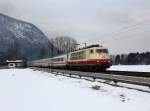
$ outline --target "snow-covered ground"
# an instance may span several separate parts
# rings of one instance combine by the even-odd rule
[[[150,111],[150,93],[142,92],[136,90],[112,86],[97,82],[92,82],[81,79],[70,78],[62,76],[56,76],[52,74],[40,71],[36,71],[29,69],[1,69],[0,72],[0,111]],[[92,89],[92,87],[97,85],[101,88],[97,90]]]
[[[115,65],[111,66],[108,70],[113,70],[126,71],[132,71],[145,72],[150,72],[150,65]]]

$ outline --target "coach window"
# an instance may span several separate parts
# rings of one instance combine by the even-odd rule
[[[91,49],[90,51],[91,55],[93,53],[93,49]]]

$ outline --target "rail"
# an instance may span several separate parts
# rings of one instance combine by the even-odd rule
[[[66,74],[70,76],[71,77],[73,75],[79,76],[80,78],[85,77],[89,77],[95,79],[93,80],[97,79],[101,79],[113,81],[116,83],[119,82],[131,84],[144,86],[148,86],[150,89],[150,78],[146,77],[139,77],[133,76],[129,76],[118,74],[112,73],[114,74],[110,73],[112,74],[106,74],[106,72],[102,73],[104,72],[99,73],[87,72],[76,71],[66,70],[55,69],[41,68],[36,68],[34,67],[33,69],[43,70],[49,72],[57,74],[67,75]]]
[[[120,75],[131,76],[142,77],[146,77],[150,78],[150,72],[144,72],[130,71],[121,71],[109,70],[110,71],[106,71],[106,74],[113,74]]]

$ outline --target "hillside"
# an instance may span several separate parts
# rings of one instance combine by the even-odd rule
[[[29,23],[19,20],[13,18],[3,14],[0,14],[0,59],[1,61],[5,61],[7,59],[11,59],[26,58],[30,60],[35,59],[43,58],[47,57],[51,55],[51,49],[55,50],[55,49],[52,45],[49,40],[43,33],[43,32],[34,25],[30,23]]]

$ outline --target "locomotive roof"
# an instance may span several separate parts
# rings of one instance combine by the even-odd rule
[[[76,52],[88,49],[95,49],[96,48],[107,49],[107,48],[102,46],[96,45],[93,45],[89,46],[85,48],[80,48],[77,50],[75,50],[69,53],[71,53]]]

